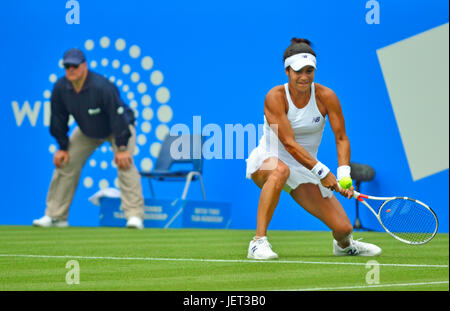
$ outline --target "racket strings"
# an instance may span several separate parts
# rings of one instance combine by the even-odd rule
[[[380,217],[381,221],[387,230],[398,237],[412,243],[420,244],[425,242],[433,237],[437,229],[437,222],[434,213],[420,203],[410,199],[397,198],[386,202],[380,211]]]

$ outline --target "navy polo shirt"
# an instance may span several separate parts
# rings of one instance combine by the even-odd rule
[[[50,131],[51,135],[55,137],[61,150],[67,150],[69,145],[68,131],[69,129],[68,125],[69,115],[72,115],[77,123],[82,133],[91,138],[98,139],[104,139],[114,133],[115,141],[117,146],[127,145],[130,135],[129,124],[134,124],[135,119],[133,111],[121,100],[118,88],[106,78],[89,70],[86,79],[80,93],[76,93],[70,81],[65,77],[60,78],[55,84],[53,90],[51,98],[51,110]]]

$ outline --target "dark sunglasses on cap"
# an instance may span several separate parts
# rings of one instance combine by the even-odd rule
[[[78,65],[76,64],[64,64],[64,68],[66,69],[70,69],[72,66],[75,70],[76,69],[79,67],[79,63]]]

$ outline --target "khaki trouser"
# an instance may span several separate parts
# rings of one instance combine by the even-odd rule
[[[52,178],[47,196],[47,208],[45,214],[50,217],[61,220],[67,220],[70,206],[79,182],[81,171],[87,160],[97,148],[106,141],[110,142],[114,152],[118,149],[113,134],[105,139],[93,139],[84,135],[78,127],[73,132],[69,140],[70,142],[68,150],[69,154],[69,161],[61,168],[55,168]],[[124,170],[117,168],[118,172],[119,185],[121,194],[122,207],[127,218],[134,216],[143,218],[144,210],[144,202],[140,175],[133,163],[128,170]],[[131,136],[128,142],[127,148],[131,155],[133,155],[135,145],[136,135],[134,127],[130,125]]]

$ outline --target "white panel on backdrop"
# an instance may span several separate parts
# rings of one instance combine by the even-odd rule
[[[383,73],[407,158],[412,176],[415,181],[449,168],[449,23],[443,25],[378,50],[377,51],[378,57]]]

